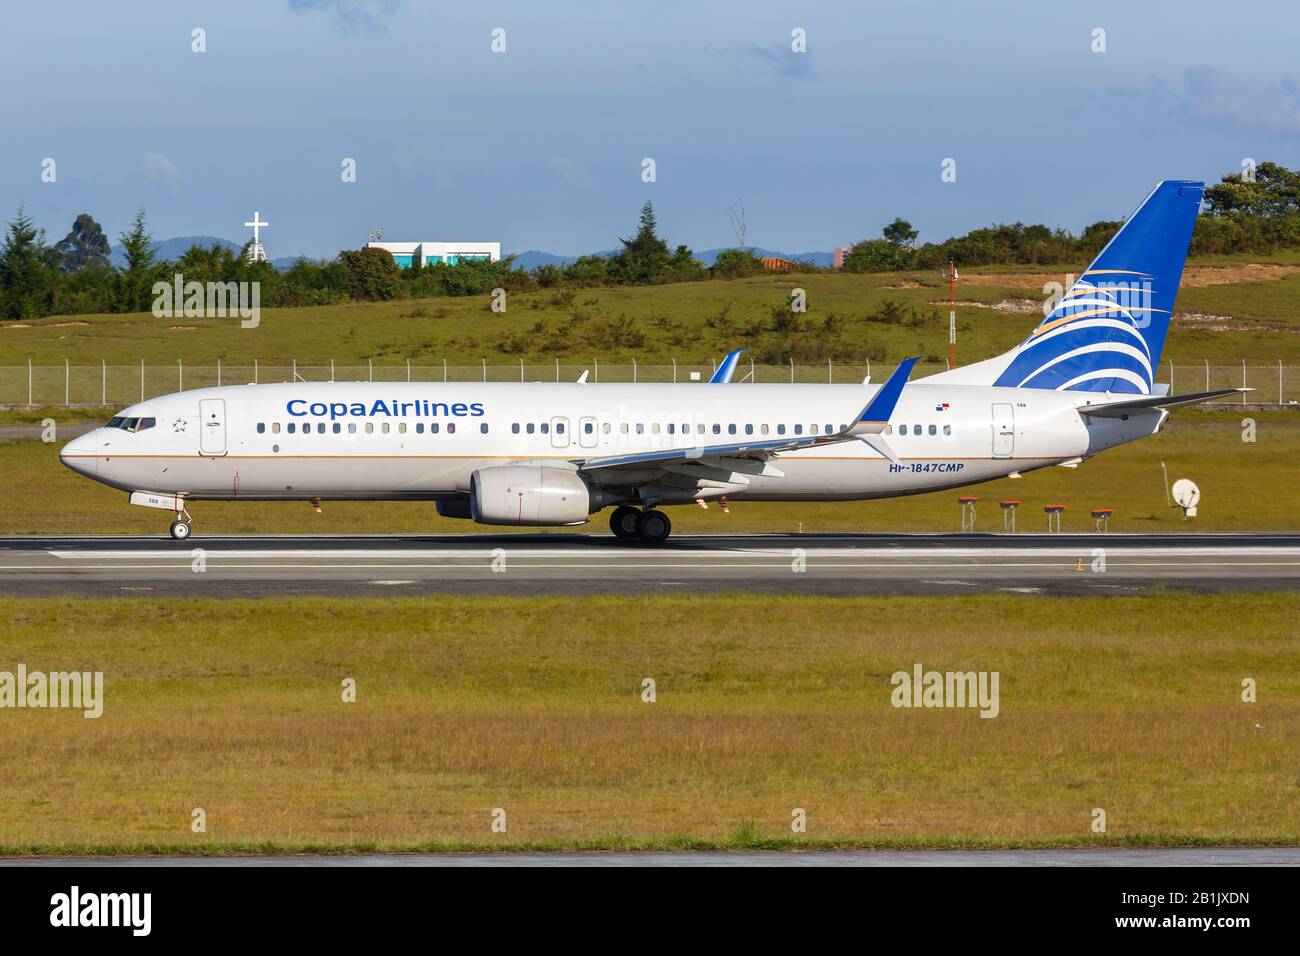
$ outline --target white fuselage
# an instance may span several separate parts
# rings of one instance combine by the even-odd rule
[[[451,499],[466,495],[476,469],[517,462],[572,468],[588,459],[669,448],[686,448],[839,431],[851,422],[880,386],[830,385],[398,383],[294,383],[230,386],[177,393],[144,401],[117,414],[120,419],[154,419],[152,428],[102,427],[76,439],[63,449],[63,461],[75,470],[118,489],[176,495],[189,499]],[[885,435],[897,463],[857,439],[782,453],[765,469],[725,492],[736,500],[840,500],[891,497],[966,485],[1080,458],[1156,431],[1165,415],[1155,410],[1124,419],[1079,416],[1077,406],[1108,400],[1105,394],[920,382],[905,386]],[[604,488],[601,504],[637,500],[637,485],[653,481],[655,472],[623,468],[590,478]],[[697,493],[659,498],[662,504],[689,502]]]

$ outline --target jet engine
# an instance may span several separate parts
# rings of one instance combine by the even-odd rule
[[[482,524],[553,526],[585,523],[593,509],[592,495],[586,483],[572,470],[536,465],[505,465],[478,469],[471,474],[469,503],[472,519]]]

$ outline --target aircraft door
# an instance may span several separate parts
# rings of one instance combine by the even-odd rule
[[[994,403],[992,407],[992,458],[1009,458],[1013,455],[1015,434],[1014,427],[1014,413],[1013,406],[1008,403]]]
[[[584,417],[580,419],[579,428],[579,442],[582,447],[589,448],[593,448],[597,446],[598,440],[598,426],[595,417]]]
[[[225,405],[224,399],[204,399],[199,402],[200,431],[199,438],[199,454],[207,456],[224,456],[227,451]]]

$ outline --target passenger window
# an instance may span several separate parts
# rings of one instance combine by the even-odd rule
[[[769,425],[765,423],[761,425],[760,431],[762,435],[769,435]]]
[[[671,435],[675,434],[675,423],[668,423],[666,427],[667,427],[667,434]]]
[[[517,422],[512,424],[512,434],[520,434],[520,426]]]
[[[557,422],[555,427],[557,434],[563,434],[565,431],[565,423],[561,421],[562,422]]]
[[[584,434],[593,434],[594,430],[594,426],[593,423],[588,421],[583,423]]]
[[[733,423],[728,425],[728,433],[732,435],[737,434],[737,426]]]
[[[715,422],[712,427],[712,431],[715,435],[721,433],[721,425]]]
[[[390,423],[386,422],[381,424],[381,432],[384,434],[388,434],[390,431]]]
[[[436,422],[430,423],[429,430],[430,434],[437,434],[440,430],[440,424]]]
[[[535,428],[534,423],[529,422],[526,426],[526,433],[530,435],[534,434]]]
[[[825,424],[825,435],[831,435],[834,431],[834,430],[831,424]]]
[[[786,424],[777,424],[777,435],[784,435],[786,432]]]
[[[265,423],[258,422],[256,429],[258,434],[263,434],[265,431]]]
[[[899,436],[906,436],[908,433],[908,426],[905,424],[899,424]]]
[[[281,430],[280,422],[272,423],[271,430],[273,434],[279,434]]]
[[[332,426],[332,430],[335,435],[341,433],[341,423],[335,422]]]
[[[317,425],[317,433],[322,434],[326,433],[326,424],[323,422],[319,422]]]
[[[697,423],[697,434],[704,434],[706,431],[706,426],[702,423]]]
[[[752,435],[754,432],[754,427],[752,423],[750,423],[745,425],[745,435]]]
[[[543,422],[539,426],[540,434],[549,434],[549,423]]]
[[[398,424],[398,433],[404,434],[407,430],[406,422],[402,422]]]
[[[602,432],[605,434],[610,434],[612,429],[611,428],[611,423],[605,421],[602,425]]]
[[[374,422],[365,422],[365,433],[370,434],[374,432]]]
[[[625,422],[620,424],[620,433],[625,434],[629,432],[629,425]]]
[[[802,424],[796,424],[794,427],[794,434],[798,435],[802,434],[803,427]]]
[[[287,432],[290,434],[295,434],[296,424],[292,422],[287,424]]]
[[[418,421],[415,428],[417,434],[423,434],[425,429],[424,423]]]
[[[450,434],[454,434],[456,430],[455,423],[448,423],[447,432]]]
[[[488,423],[480,423],[480,430],[482,434],[486,434],[489,432],[489,428]]]
[[[661,430],[661,427],[659,423],[652,423],[651,430],[653,434],[659,434]]]
[[[932,436],[937,434],[937,428],[935,424],[930,424],[928,428],[928,433]]]
[[[644,423],[637,422],[636,425],[636,434],[643,434],[645,430],[645,427]]]
[[[945,424],[943,427],[943,434],[946,436],[950,436],[952,432],[951,431],[951,425]]]
[[[357,424],[351,421],[348,425],[348,434],[355,434],[357,430]]]

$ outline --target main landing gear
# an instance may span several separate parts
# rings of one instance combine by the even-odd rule
[[[641,510],[625,505],[616,508],[610,518],[610,527],[616,537],[623,540],[637,539],[646,544],[662,544],[671,534],[671,523],[667,515],[660,511],[653,509]]]

